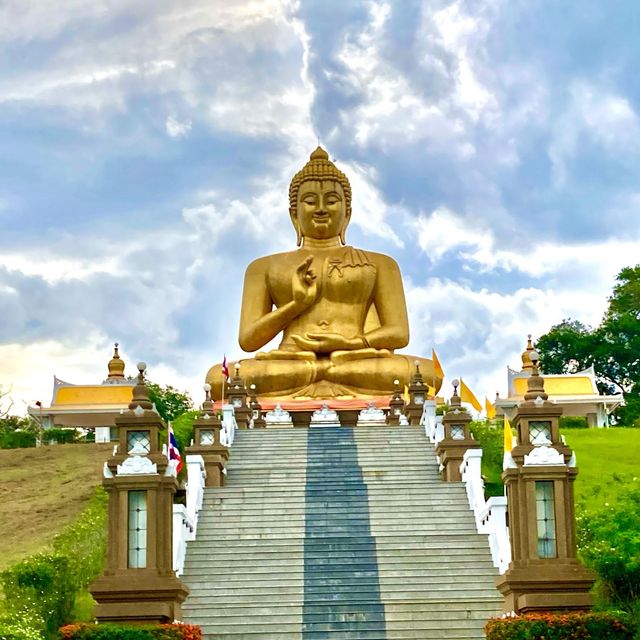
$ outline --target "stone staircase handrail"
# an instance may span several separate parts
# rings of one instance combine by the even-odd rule
[[[187,545],[187,541],[195,539],[195,526],[194,522],[189,515],[185,506],[180,504],[173,504],[173,541],[173,569],[179,577],[183,572]]]
[[[202,508],[204,493],[206,473],[204,461],[201,455],[187,455],[186,459],[187,465],[186,506],[179,504],[173,504],[172,540],[173,544],[173,567],[179,577],[183,572],[187,543],[196,539],[197,526],[199,513]]]
[[[233,406],[230,404],[224,404],[222,409],[223,413],[222,420],[222,428],[220,436],[221,443],[225,446],[229,448],[233,445],[237,423]]]
[[[481,473],[482,449],[470,449],[465,452],[461,466],[460,471],[465,487],[470,508],[474,514],[477,532],[488,535],[493,564],[502,574],[506,571],[511,560],[511,549],[506,519],[507,499],[503,496],[484,499],[484,484]]]
[[[190,540],[195,539],[195,532],[197,527],[198,515],[202,507],[204,493],[206,474],[206,470],[204,460],[201,455],[187,455],[186,459],[187,463],[186,505],[187,513],[194,524],[194,530],[193,535]]]

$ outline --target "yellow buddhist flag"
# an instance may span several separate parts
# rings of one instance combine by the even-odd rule
[[[436,392],[435,388],[429,385],[427,385],[427,391],[428,395],[434,398],[435,398],[436,394]]]
[[[445,378],[445,375],[440,362],[436,354],[435,350],[432,349],[432,358],[435,376],[441,379]]]
[[[404,387],[403,398],[405,402],[405,404],[409,404],[410,402],[410,397],[408,387],[405,383]]]
[[[504,452],[510,452],[513,447],[513,435],[509,421],[506,415],[504,417]]]
[[[462,402],[467,402],[471,404],[475,410],[481,413],[482,411],[482,407],[477,399],[473,393],[465,383],[460,378],[460,398]]]
[[[496,409],[494,404],[492,404],[485,396],[485,406],[486,414],[488,419],[492,419],[495,418],[496,414]]]

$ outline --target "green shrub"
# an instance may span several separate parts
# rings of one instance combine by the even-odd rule
[[[586,417],[582,416],[561,416],[559,419],[559,425],[560,429],[585,429],[589,427],[588,421]]]
[[[18,430],[20,431],[6,431],[0,432],[0,448],[5,449],[26,448],[35,447],[36,443],[36,436],[33,432]]]
[[[578,544],[580,555],[585,564],[598,574],[598,591],[604,601],[627,610],[632,610],[640,598],[640,482],[634,478],[629,484],[620,488],[616,502],[611,505],[607,503],[601,508],[595,508],[579,512],[577,518]]]
[[[173,429],[179,448],[184,458],[184,450],[190,445],[193,438],[193,423],[199,413],[198,411],[190,411],[185,413],[184,413],[172,421],[171,425]],[[165,442],[166,440],[166,433],[165,435]]]
[[[201,640],[201,631],[199,626],[175,623],[155,626],[132,626],[108,624],[100,625],[90,624],[68,625],[60,629],[59,634],[60,640]]]
[[[46,444],[66,444],[80,442],[81,437],[75,429],[67,428],[52,428],[43,430],[43,442]]]
[[[4,640],[43,640],[44,621],[38,613],[33,611],[32,607],[15,608],[15,606],[12,611],[4,613],[0,618],[0,637]]]
[[[97,487],[88,505],[77,520],[68,525],[59,535],[54,538],[53,545],[55,552],[66,557],[68,561],[73,588],[76,592],[87,587],[90,582],[99,576],[103,568],[107,545],[107,516],[108,496],[102,487]]]
[[[628,614],[621,612],[573,612],[561,614],[542,613],[503,618],[496,618],[489,620],[485,626],[486,640],[633,640],[636,630],[635,625]]]
[[[46,637],[53,638],[61,625],[69,622],[75,598],[75,591],[67,557],[59,554],[37,554],[15,565],[1,574],[5,598],[5,608],[8,614],[14,613],[18,615],[26,612],[44,621],[44,632]]]
[[[482,457],[482,473],[485,478],[485,494],[488,496],[500,496],[504,494],[503,484],[501,478],[502,471],[504,438],[502,420],[497,423],[492,423],[489,421],[473,421],[470,425],[470,431],[474,437],[481,445],[483,454]]]

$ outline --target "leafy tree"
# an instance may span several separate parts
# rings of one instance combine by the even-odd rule
[[[162,386],[152,382],[146,382],[151,402],[155,404],[156,409],[165,422],[172,421],[180,415],[193,409],[193,401],[187,392],[181,392],[169,385]]]
[[[576,320],[566,319],[556,325],[538,340],[536,347],[540,353],[540,366],[545,373],[574,373],[593,365],[595,370],[599,389],[604,393],[623,392],[626,404],[615,412],[617,420],[629,426],[640,419],[640,266],[623,268],[618,275],[609,302],[607,311],[600,325],[594,329]]]

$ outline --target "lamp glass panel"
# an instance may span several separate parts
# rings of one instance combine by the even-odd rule
[[[420,393],[416,393],[415,395],[414,393],[414,400],[415,404],[420,405],[424,404],[425,399],[424,394]]]
[[[551,421],[529,421],[529,433],[530,443],[536,446],[538,446],[551,443]]]
[[[537,541],[538,557],[543,558],[553,558],[557,556],[556,547],[556,535],[554,501],[554,490],[552,481],[535,481],[536,493],[536,507]]]
[[[143,490],[133,490],[128,492],[128,564],[129,568],[145,568],[147,556],[147,492]]]
[[[464,425],[457,424],[455,425],[451,425],[450,430],[451,438],[455,440],[462,440],[465,438],[465,434]]]
[[[235,408],[239,408],[242,406],[242,402],[241,398],[237,397],[234,397],[232,400],[232,406]]]
[[[200,445],[214,445],[214,434],[213,430],[200,430]]]
[[[127,431],[127,448],[128,454],[135,453],[150,453],[150,433],[147,429],[143,431]]]

